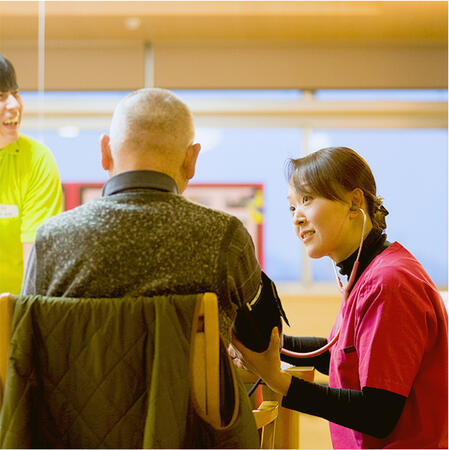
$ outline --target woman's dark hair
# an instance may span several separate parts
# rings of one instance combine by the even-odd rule
[[[385,216],[389,213],[382,205],[383,198],[376,196],[376,183],[370,168],[363,158],[350,148],[342,147],[330,147],[321,149],[302,158],[287,160],[287,173],[289,181],[297,191],[326,198],[332,200],[344,201],[343,193],[359,188],[364,192],[368,213],[375,229],[383,231],[386,227]]]
[[[19,88],[16,79],[16,74],[13,66],[11,62],[7,59],[0,55],[0,92],[6,92],[13,91]]]

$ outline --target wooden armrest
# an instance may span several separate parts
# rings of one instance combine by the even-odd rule
[[[300,378],[306,381],[313,382],[314,380],[315,369],[313,367],[309,366],[297,367],[299,366],[294,366],[289,368],[285,369],[285,371],[293,376]]]
[[[257,410],[253,410],[253,414],[256,422],[256,425],[258,429],[263,427],[270,423],[276,419],[278,415],[278,401],[263,401]]]
[[[303,379],[312,383],[314,379],[314,373],[315,369],[310,366],[299,367],[295,366],[284,370],[293,376]],[[249,371],[245,369],[240,368],[236,368],[239,376],[243,383],[254,383],[258,380],[258,376]]]

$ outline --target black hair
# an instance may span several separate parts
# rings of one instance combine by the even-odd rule
[[[11,62],[0,54],[0,92],[7,92],[16,90],[18,87],[15,70]]]
[[[321,149],[302,158],[287,160],[287,173],[289,181],[298,192],[313,194],[332,200],[340,201],[344,199],[343,194],[358,188],[363,191],[367,206],[368,213],[375,229],[382,230],[386,228],[385,216],[389,213],[382,205],[383,199],[377,196],[375,179],[369,166],[364,159],[353,150],[346,147],[330,147]]]

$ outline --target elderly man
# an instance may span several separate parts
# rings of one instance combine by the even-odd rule
[[[49,149],[40,143],[19,133],[23,110],[23,104],[19,91],[14,68],[10,61],[0,55],[0,292],[19,293],[24,271],[37,229],[46,219],[62,211],[62,193],[59,176],[55,161]]]
[[[250,236],[240,221],[233,216],[190,202],[181,195],[195,172],[195,166],[201,145],[194,142],[194,127],[191,112],[174,94],[165,89],[140,89],[130,94],[119,103],[113,115],[109,136],[101,136],[102,167],[109,173],[110,178],[104,187],[102,197],[52,219],[39,229],[21,293],[74,297],[113,297],[213,291],[219,296],[220,328],[224,339],[229,342],[230,332],[238,309],[261,296],[261,291],[273,296],[272,289],[262,289],[261,272]],[[269,335],[272,322],[266,327]]]

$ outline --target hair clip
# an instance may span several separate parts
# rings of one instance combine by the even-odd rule
[[[389,211],[382,205],[380,205],[377,209],[385,216],[387,216],[389,213]]]

